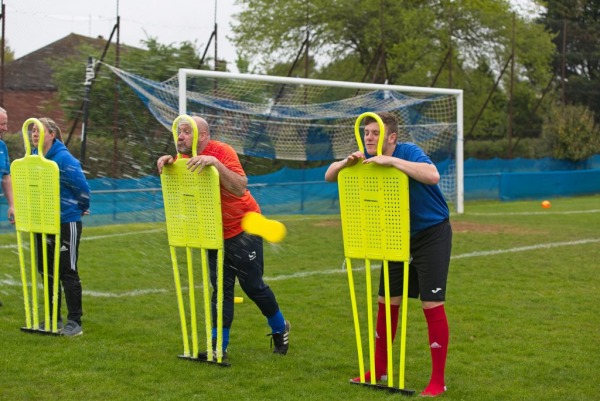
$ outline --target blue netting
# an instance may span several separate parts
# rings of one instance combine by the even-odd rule
[[[240,154],[271,159],[318,161],[342,158],[356,149],[354,134],[354,123],[357,117],[366,112],[393,112],[398,116],[400,133],[403,139],[407,136],[432,155],[434,162],[454,157],[456,138],[456,98],[452,95],[426,94],[417,90],[413,92],[402,92],[383,85],[381,89],[331,88],[326,81],[319,81],[322,86],[272,82],[245,79],[237,75],[224,75],[217,78],[210,76],[190,76],[186,83],[186,113],[201,115],[207,119],[211,128],[211,137],[229,144]],[[156,82],[135,74],[106,65],[130,86],[158,121],[170,130],[172,121],[177,117],[179,107],[178,76],[163,82]],[[442,188],[449,197],[454,189]]]
[[[497,159],[486,161],[470,159],[465,162],[464,192],[465,200],[488,199],[504,200],[535,199],[600,193],[600,154],[582,163],[572,163],[551,159],[530,160],[526,159],[503,160]],[[338,190],[337,184],[324,182],[325,167],[311,169],[294,169],[284,168],[272,174],[249,177],[250,190],[259,203],[264,214],[268,215],[287,214],[322,214],[339,213]],[[159,176],[148,176],[135,179],[114,179],[106,178],[89,180],[92,191],[91,215],[84,218],[85,224],[96,225],[137,222],[164,222],[163,202]],[[15,229],[6,220],[6,201],[3,196],[0,200],[0,232],[10,232]],[[436,165],[441,172],[450,165],[450,161],[444,161]],[[582,170],[581,166],[590,166],[594,168]]]
[[[478,160],[470,159],[465,162],[465,200],[488,199],[506,200],[535,199],[600,193],[600,154],[584,162],[574,163],[551,159]],[[284,168],[271,174],[248,178],[251,191],[266,215],[287,214],[318,214],[339,213],[338,189],[337,184],[324,182],[326,167],[311,169],[296,169]],[[92,196],[91,215],[84,218],[84,223],[92,225],[139,222],[164,221],[163,201],[159,177],[149,176],[135,179],[121,179],[105,178],[89,180]],[[6,220],[6,200],[3,196],[0,200],[0,232],[9,232],[15,229]],[[441,172],[452,163],[448,160],[436,165]],[[581,166],[591,166],[595,168],[582,170]],[[545,171],[551,165],[556,171]]]

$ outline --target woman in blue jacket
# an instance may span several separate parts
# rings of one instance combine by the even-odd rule
[[[59,291],[58,306],[59,328],[64,336],[75,336],[83,333],[81,319],[83,313],[82,308],[82,288],[77,266],[79,245],[82,231],[81,217],[88,213],[90,202],[90,189],[78,160],[72,156],[62,141],[61,130],[54,121],[48,118],[39,118],[44,127],[44,140],[42,148],[45,157],[57,163],[60,173],[61,240],[60,249],[59,277],[64,293],[68,311],[67,322],[63,327],[60,310],[61,306],[61,291]],[[48,266],[53,266],[55,250],[55,236],[47,236],[47,248]],[[38,271],[42,272],[43,266],[41,235],[37,235],[36,240],[38,267]],[[34,125],[32,132],[32,143],[35,148],[32,153],[36,155],[38,151],[39,137],[38,127]],[[52,283],[52,272],[49,272],[49,279]]]

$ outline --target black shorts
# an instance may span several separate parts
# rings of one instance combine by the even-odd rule
[[[418,233],[410,238],[411,260],[409,266],[409,280],[408,294],[410,298],[419,298],[423,301],[429,301],[438,302],[445,301],[446,288],[452,243],[452,230],[449,220],[445,221]],[[403,296],[403,276],[404,262],[389,262],[390,297]],[[385,297],[385,291],[383,274],[380,274],[379,295]]]

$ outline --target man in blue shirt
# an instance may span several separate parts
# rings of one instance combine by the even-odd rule
[[[398,123],[395,115],[388,113],[377,113],[386,127],[381,156],[376,154],[380,134],[378,122],[372,117],[365,118],[364,136],[365,154],[357,151],[340,161],[332,163],[325,174],[325,180],[336,183],[340,171],[357,163],[373,163],[398,169],[409,176],[409,196],[411,236],[410,245],[411,260],[409,270],[408,296],[412,298],[420,298],[428,326],[428,330],[432,363],[432,372],[429,384],[421,393],[422,396],[436,397],[446,391],[444,375],[449,337],[448,324],[444,307],[452,241],[452,230],[449,221],[449,210],[438,184],[440,177],[437,168],[421,148],[414,144],[406,142],[398,143]],[[387,367],[387,348],[385,306],[383,277],[380,277],[375,347],[375,372],[367,372],[365,379],[368,383],[373,373],[378,381],[386,378]],[[402,263],[389,262],[389,272],[392,338],[393,342],[396,331],[403,290],[403,272]],[[359,377],[351,380],[357,382],[361,381]]]
[[[8,119],[6,110],[0,107],[0,172],[2,180],[1,184],[3,193],[8,205],[8,220],[14,224],[14,209],[13,200],[12,183],[10,173],[10,160],[6,144],[1,139],[3,134],[8,131]]]
[[[10,173],[10,160],[6,144],[1,139],[3,134],[8,131],[8,119],[6,110],[0,107],[0,165],[1,183],[2,191],[7,202],[8,208],[7,216],[9,221],[14,225],[14,209],[13,198],[12,183]],[[0,300],[0,306],[2,306],[2,302]]]

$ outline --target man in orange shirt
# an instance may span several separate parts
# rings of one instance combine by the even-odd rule
[[[217,169],[220,179],[222,217],[224,234],[223,271],[223,353],[225,357],[229,339],[229,334],[234,315],[234,289],[236,277],[247,296],[255,303],[266,318],[271,330],[272,341],[274,345],[274,353],[284,355],[288,352],[290,324],[283,316],[272,290],[263,280],[264,264],[262,238],[244,232],[241,226],[241,220],[247,212],[260,212],[260,207],[247,188],[248,181],[235,150],[227,144],[211,139],[209,126],[206,120],[200,117],[194,116],[198,131],[197,157],[192,155],[193,128],[184,118],[179,122],[177,150],[188,159],[187,166],[190,171],[200,173],[205,166],[213,166]],[[208,251],[211,283],[213,287],[212,304],[213,327],[212,332],[214,346],[217,338],[216,322],[216,275],[217,251]],[[173,163],[176,159],[168,154],[157,159],[157,167],[160,174],[164,165]],[[206,353],[199,353],[199,358],[206,357]]]

